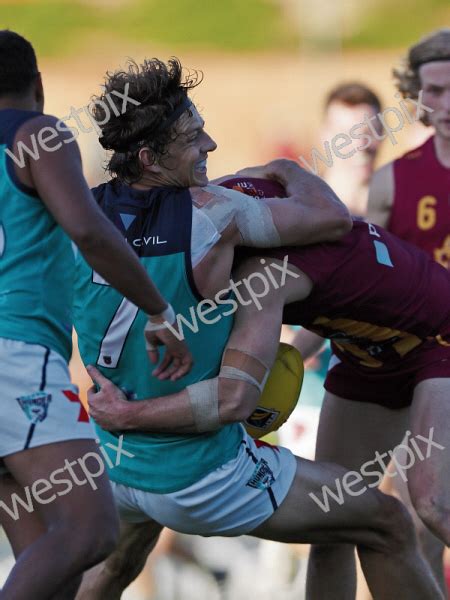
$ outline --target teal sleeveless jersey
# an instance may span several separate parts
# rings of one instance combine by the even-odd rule
[[[150,376],[154,367],[147,357],[143,332],[146,316],[93,272],[81,256],[77,260],[74,314],[80,352],[84,363],[96,365],[105,375],[126,392],[130,400],[139,400],[174,393],[193,383],[217,376],[222,354],[232,326],[232,299],[215,307],[203,305],[204,318],[198,306],[201,301],[193,282],[190,255],[192,202],[188,189],[158,188],[148,191],[137,191],[115,181],[95,188],[94,194],[105,213],[123,234],[136,252],[151,278],[179,316],[185,338],[194,358],[193,370],[178,382],[162,381]],[[97,427],[100,442],[112,460],[108,467],[109,476],[114,481],[132,487],[158,493],[168,493],[185,488],[236,456],[243,436],[241,426],[233,423],[213,433],[178,435],[122,432],[109,433]],[[120,444],[123,451],[115,460],[115,449]]]
[[[17,131],[22,124],[41,113],[8,109],[0,111],[0,337],[41,345],[50,348],[69,360],[71,353],[72,307],[73,282],[75,262],[70,240],[53,218],[35,191],[23,186],[15,175],[13,160],[5,150],[12,152],[14,139]]]

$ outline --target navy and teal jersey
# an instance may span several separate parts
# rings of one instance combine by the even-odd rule
[[[188,189],[176,188],[155,188],[140,192],[114,180],[93,190],[100,207],[126,238],[155,284],[180,318],[185,339],[193,355],[194,365],[190,373],[177,382],[161,381],[150,374],[154,368],[147,357],[143,332],[147,316],[98,276],[79,255],[77,262],[74,316],[83,363],[95,365],[134,401],[170,394],[184,389],[187,385],[217,376],[223,351],[229,336],[233,321],[229,302],[208,310],[203,321],[199,318],[198,305],[202,300],[193,281],[191,261],[192,200]],[[101,445],[110,444],[116,447],[121,443],[126,454],[121,454],[119,464],[109,468],[110,479],[131,487],[159,493],[168,493],[185,488],[236,456],[243,435],[240,424],[232,424],[211,433],[180,435],[120,432],[107,432],[97,427]]]
[[[10,109],[0,110],[0,337],[12,339],[45,346],[59,353],[65,360],[69,360],[72,348],[72,303],[74,268],[74,255],[70,240],[48,211],[36,192],[21,183],[15,174],[15,163],[12,157],[14,140],[18,130],[25,122],[36,117],[42,113]],[[17,162],[24,161],[23,148],[15,154]]]

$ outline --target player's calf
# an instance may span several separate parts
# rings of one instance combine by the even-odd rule
[[[428,493],[413,499],[413,503],[417,513],[421,519],[425,524],[437,537],[443,541],[446,546],[450,546],[450,507],[446,498],[442,498],[437,494]]]
[[[122,522],[119,541],[115,550],[105,561],[97,565],[84,574],[83,580],[79,591],[75,600],[102,600],[106,598],[110,600],[119,600],[123,592],[141,572],[146,562],[148,556],[156,544],[162,528],[159,524],[153,521],[148,521],[141,523],[130,523]]]
[[[416,445],[416,454],[420,457],[408,473],[408,486],[412,503],[419,516],[430,530],[449,547],[450,545],[450,489],[448,483],[448,475],[450,471],[450,406],[448,400],[450,392],[450,378],[435,378],[423,380],[415,387],[411,413],[411,427],[412,435],[409,443]]]
[[[359,544],[357,549],[366,578],[374,598],[390,598],[390,592],[385,585],[387,580],[394,589],[402,589],[405,593],[405,597],[423,600],[443,599],[443,595],[428,566],[423,559],[419,551],[413,521],[405,506],[393,497],[376,492],[379,496],[380,506],[379,517],[380,537],[379,542],[374,544],[372,539],[370,546]],[[384,562],[382,576],[379,567],[379,556],[381,552],[389,559]]]

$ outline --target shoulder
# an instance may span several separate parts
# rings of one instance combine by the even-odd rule
[[[37,143],[40,145],[45,145],[51,141],[52,148],[56,149],[57,144],[60,142],[68,143],[74,140],[73,132],[56,116],[44,114],[39,114],[27,120],[18,128],[16,136],[16,142],[22,141],[24,143]],[[72,145],[77,148],[77,143]]]

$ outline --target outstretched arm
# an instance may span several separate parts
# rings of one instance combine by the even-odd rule
[[[285,159],[277,159],[263,166],[245,169],[237,173],[238,176],[259,177],[278,181],[285,189],[289,197],[262,200],[270,210],[276,227],[279,233],[282,245],[304,245],[340,239],[344,235],[352,229],[352,221],[348,210],[331,188],[324,180],[302,168],[296,162]]]
[[[305,170],[292,160],[279,159],[262,166],[245,169],[235,175],[239,177],[272,179],[283,185],[288,195],[286,198],[271,198],[257,199],[236,190],[210,184],[203,188],[192,188],[191,193],[194,203],[214,224],[220,233],[232,224],[235,228],[234,245],[266,248],[287,245],[297,246],[337,240],[350,231],[352,227],[352,220],[347,209],[334,192],[322,179]],[[214,183],[223,181],[222,177]]]

